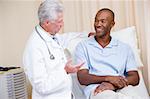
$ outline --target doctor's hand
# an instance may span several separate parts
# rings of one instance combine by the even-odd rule
[[[90,32],[88,35],[88,37],[94,36],[96,33],[94,32]]]
[[[83,67],[84,62],[78,63],[80,64],[72,65],[72,60],[69,60],[66,64],[65,68],[63,69],[65,69],[67,73],[75,73],[79,70],[82,65]]]

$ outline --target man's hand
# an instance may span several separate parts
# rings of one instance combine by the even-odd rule
[[[128,82],[126,78],[121,76],[108,76],[106,79],[106,81],[110,82],[112,84],[119,89],[124,88],[126,86],[128,86]]]
[[[72,60],[69,60],[66,64],[66,65],[64,69],[65,69],[67,73],[75,73],[79,70],[82,65],[83,67],[84,62],[82,62],[76,65],[72,65]]]
[[[98,86],[97,87],[94,92],[94,95],[96,95],[101,92],[105,90],[115,90],[115,88],[111,83],[107,82],[103,82]]]

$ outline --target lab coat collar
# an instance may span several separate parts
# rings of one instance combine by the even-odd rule
[[[57,43],[57,42],[52,39],[54,36],[49,34],[49,33],[44,30],[40,25],[38,25],[36,26],[37,30],[36,33],[38,30],[39,33],[46,42],[51,43],[53,47],[60,48],[62,47]],[[55,34],[55,38],[59,39],[58,38],[58,34]]]
[[[54,41],[53,40],[52,38],[55,36],[51,35],[47,32],[39,25],[36,26],[36,27],[38,31],[45,41],[50,42]]]

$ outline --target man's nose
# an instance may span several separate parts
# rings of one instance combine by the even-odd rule
[[[96,24],[96,26],[102,26],[102,22],[101,21],[97,21]]]

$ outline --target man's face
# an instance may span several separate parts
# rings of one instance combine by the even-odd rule
[[[59,32],[61,28],[62,28],[64,24],[63,19],[63,15],[64,14],[60,13],[59,12],[58,17],[55,21],[50,22],[48,28],[52,36],[53,35],[54,35]]]
[[[101,37],[102,37],[110,33],[111,28],[113,27],[114,23],[111,13],[108,11],[100,11],[102,12],[98,12],[95,18],[94,27],[95,27],[96,35],[96,36]]]

